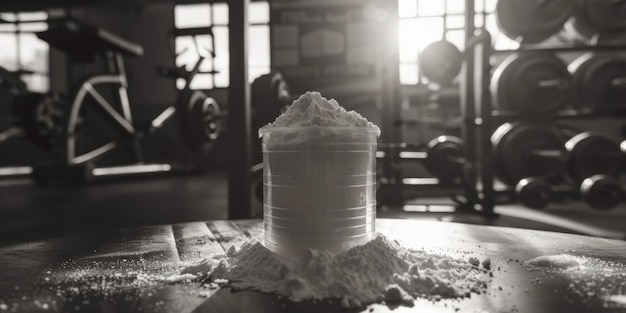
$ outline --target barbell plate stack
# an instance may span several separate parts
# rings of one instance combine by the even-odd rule
[[[545,114],[563,109],[571,100],[571,88],[572,84],[571,77],[566,64],[559,58],[549,53],[527,53],[525,54],[513,54],[503,61],[494,72],[490,86],[493,97],[494,106],[501,110],[508,110],[530,114]]]
[[[419,57],[420,69],[425,77],[431,81],[440,85],[448,85],[457,77],[461,70],[463,60],[463,56],[460,50],[453,44],[447,41],[442,40],[431,43],[420,53]]]
[[[496,7],[496,20],[501,30],[510,38],[526,43],[538,43],[550,37],[562,29],[564,24],[572,14],[576,6],[576,1],[570,0],[553,0],[549,1],[541,0],[498,0]]]
[[[581,0],[579,1],[574,1],[577,5],[572,17],[565,25],[565,30],[575,39],[585,43],[593,43],[597,39],[601,40],[604,35],[613,35],[623,31],[626,26],[626,1],[620,0]],[[626,37],[621,36],[622,39],[626,39]]]
[[[518,182],[515,189],[518,201],[524,206],[535,209],[545,209],[550,203],[552,198],[550,186],[542,180],[535,178],[524,178]]]
[[[575,93],[575,103],[582,111],[613,111],[626,109],[626,57],[613,54],[601,53],[588,53],[583,55],[571,63],[568,68],[573,75],[573,82]]]
[[[498,128],[493,134],[491,138],[494,151],[494,169],[497,176],[501,181],[511,186],[516,185],[521,179],[529,177],[535,177],[545,179],[559,174],[563,168],[563,160],[559,157],[541,157],[536,154],[537,151],[554,151],[561,155],[565,154],[564,141],[555,127],[548,124],[530,123],[505,123]]]
[[[596,174],[614,175],[620,169],[622,158],[622,154],[619,141],[615,140],[608,136],[595,132],[583,132],[573,137],[565,144],[567,151],[567,165],[568,171],[573,177],[579,181]]]
[[[440,136],[429,141],[427,156],[424,160],[424,164],[430,173],[443,182],[450,183],[462,179],[464,170],[464,155],[463,142],[460,138],[452,136]]]
[[[614,208],[622,202],[624,198],[622,187],[617,180],[605,175],[594,175],[583,180],[580,187],[580,193],[586,203],[593,208],[600,210],[609,210]]]

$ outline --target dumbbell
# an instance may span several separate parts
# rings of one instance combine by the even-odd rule
[[[507,110],[531,114],[543,114],[557,111],[564,108],[569,103],[571,98],[572,80],[566,64],[559,58],[549,53],[527,53],[523,54],[514,54],[505,59],[495,70],[492,77],[490,88],[493,98],[494,107],[501,110]]]
[[[593,43],[597,39],[602,40],[605,34],[617,34],[622,33],[622,39],[624,39],[623,34],[623,29],[626,28],[626,1],[620,0],[587,0],[583,1],[571,1],[578,3],[572,17],[564,26],[565,30],[575,39],[584,43]],[[602,35],[598,39],[598,35]]]
[[[441,181],[445,183],[457,182],[463,179],[464,167],[466,163],[463,142],[460,138],[452,136],[440,136],[433,139],[428,143],[428,149],[424,160],[424,164],[430,173],[436,177]]]
[[[566,170],[577,182],[596,174],[612,174],[619,169],[624,156],[619,143],[611,138],[602,134],[594,132],[584,132],[569,139],[565,144],[556,127],[552,125],[535,123],[505,123],[494,132],[491,139],[494,150],[494,158],[495,172],[499,179],[505,183],[513,186],[524,178],[529,177],[550,178]]]
[[[453,44],[447,41],[444,40],[431,43],[419,54],[419,61],[420,69],[425,77],[429,79],[430,81],[440,85],[448,85],[457,77],[461,70],[463,60],[463,56],[460,50]]]
[[[543,180],[536,178],[524,178],[517,183],[515,190],[518,201],[524,206],[535,209],[544,209],[551,203],[555,194],[566,195],[573,198],[581,197],[590,207],[600,210],[608,210],[614,208],[624,200],[624,193],[622,187],[618,181],[607,175],[594,175],[584,179],[579,188],[575,188],[568,186],[551,186]]]
[[[527,43],[538,43],[548,38],[561,30],[563,26],[573,12],[577,1],[567,0],[498,0],[496,7],[496,20],[499,27],[509,38]]]
[[[570,64],[568,68],[573,76],[573,84],[575,92],[574,102],[578,108],[587,111],[605,111],[626,110],[626,57],[613,54],[603,53],[587,53],[578,58]]]

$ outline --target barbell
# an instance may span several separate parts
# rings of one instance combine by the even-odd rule
[[[614,208],[624,200],[624,191],[620,183],[615,179],[607,175],[593,175],[584,179],[580,184],[578,188],[573,188],[569,186],[552,186],[541,179],[537,178],[525,178],[519,181],[515,187],[516,197],[521,204],[527,207],[535,209],[544,209],[549,205],[557,194],[564,195],[574,198],[579,197],[583,199],[590,207],[600,210],[608,210]]]
[[[579,181],[596,174],[612,174],[620,169],[624,156],[620,148],[620,143],[609,136],[596,132],[584,132],[574,136],[567,141],[559,134],[559,130],[553,125],[534,123],[505,123],[494,132],[491,139],[493,147],[495,173],[500,180],[509,185],[515,185],[522,179],[529,177],[536,177],[544,179],[556,176],[565,171],[573,178]]]
[[[573,74],[573,84],[575,93],[574,102],[578,108],[587,111],[609,111],[622,110],[626,109],[626,57],[617,54],[599,53],[592,53],[590,52],[579,57],[568,66],[569,71]]]
[[[492,77],[490,88],[493,98],[493,105],[498,109],[533,114],[544,114],[554,112],[564,108],[571,100],[572,79],[566,64],[559,58],[549,53],[527,53],[523,54],[514,54],[505,59],[495,70]]]
[[[565,23],[573,13],[576,6],[576,1],[570,0],[498,0],[496,7],[496,21],[503,33],[512,39],[526,43],[537,43],[546,39],[560,31]]]

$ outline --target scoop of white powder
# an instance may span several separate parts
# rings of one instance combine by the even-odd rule
[[[328,100],[322,96],[319,92],[314,92],[308,91],[302,95],[290,105],[286,112],[281,115],[272,123],[262,128],[263,129],[278,127],[369,127],[377,129],[379,134],[380,132],[378,127],[354,111],[347,111],[339,105],[337,101],[333,99]]]

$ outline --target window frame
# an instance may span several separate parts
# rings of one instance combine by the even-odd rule
[[[22,71],[29,71],[33,73],[21,74],[20,77],[27,85],[30,91],[46,93],[50,91],[50,66],[49,62],[50,50],[49,45],[44,41],[37,39],[46,46],[45,56],[46,62],[44,69],[34,68],[29,68],[24,62],[24,56],[22,44],[23,34],[32,34],[47,29],[47,25],[49,18],[48,12],[44,11],[35,11],[31,12],[21,11],[16,11],[12,12],[0,12],[0,25],[12,25],[13,30],[0,30],[0,34],[11,36],[15,46],[15,53],[14,68],[9,67],[4,64],[0,65],[11,71],[19,72]],[[20,26],[38,24],[41,23],[46,23],[46,28],[39,30],[25,30]],[[23,14],[45,14],[45,19],[40,19],[22,18]],[[30,80],[35,77],[40,77],[38,78],[46,81],[38,87],[33,88],[33,82]],[[7,15],[12,17],[6,20]]]

